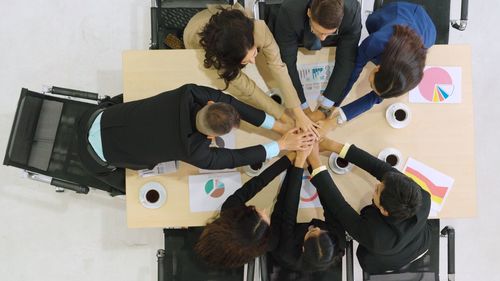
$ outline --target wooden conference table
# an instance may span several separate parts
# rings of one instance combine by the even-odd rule
[[[459,218],[475,216],[477,210],[474,147],[473,108],[471,73],[471,51],[469,46],[455,45],[436,45],[428,51],[427,66],[462,66],[462,102],[458,104],[444,104],[438,105],[409,103],[408,95],[385,101],[364,114],[331,132],[328,136],[340,142],[349,142],[377,156],[383,148],[392,147],[399,149],[403,155],[403,164],[410,156],[454,178],[455,182],[443,208],[438,214],[438,218]],[[177,173],[153,177],[141,178],[136,171],[128,170],[126,176],[127,221],[129,227],[176,227],[204,225],[209,218],[213,217],[214,212],[190,212],[189,201],[188,176],[198,174],[198,168],[182,162]],[[123,54],[124,95],[126,102],[152,96],[188,83],[223,88],[223,82],[216,77],[214,72],[205,70],[202,65],[203,55],[202,50],[160,50],[156,51],[128,51]],[[335,182],[349,203],[358,210],[371,202],[375,179],[358,167],[354,167],[350,173],[343,175],[332,174]],[[150,181],[160,182],[166,187],[168,195],[166,203],[159,209],[146,209],[139,201],[139,188]],[[395,129],[389,126],[385,118],[385,111],[390,104],[400,101],[408,105],[412,112],[412,122],[404,129]],[[236,133],[237,148],[268,142],[270,137],[279,137],[267,131],[245,124]],[[279,177],[249,202],[259,208],[271,210],[278,189]],[[324,48],[317,52],[299,51],[298,64],[326,62],[334,60],[335,48]],[[367,75],[374,65],[370,63],[365,68],[344,104],[369,92]],[[321,208],[299,209],[299,221],[308,221],[314,217],[322,217],[323,212]],[[263,90],[267,88],[255,65],[248,65],[244,70]],[[242,184],[250,178],[242,172]],[[268,73],[261,71],[262,76],[269,77]],[[258,55],[258,66],[263,61]],[[323,159],[323,163],[327,163],[327,154]]]

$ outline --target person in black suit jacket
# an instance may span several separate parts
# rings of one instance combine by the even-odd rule
[[[330,99],[335,95],[343,92],[347,84],[355,65],[358,45],[361,33],[361,26],[360,6],[357,0],[285,0],[279,9],[273,31],[274,36],[279,46],[282,60],[287,66],[289,75],[298,94],[303,107],[308,113],[309,107],[306,101],[304,93],[297,68],[297,55],[299,44],[310,50],[319,50],[323,46],[336,46],[335,65],[331,77],[325,90],[323,96]],[[316,116],[323,118],[330,113],[329,108],[333,105],[326,102]]]
[[[388,164],[353,145],[343,144],[330,140],[328,146],[330,150],[338,154],[343,158],[368,172],[380,181],[376,186],[372,204],[362,208],[360,215],[347,203],[325,167],[321,164],[317,145],[315,145],[308,160],[313,169],[313,176],[311,181],[317,189],[322,204],[326,213],[336,218],[353,238],[359,242],[357,253],[358,260],[364,271],[371,273],[379,273],[398,269],[419,258],[428,250],[430,243],[430,227],[427,221],[431,204],[430,195],[411,179]]]
[[[210,136],[218,136],[228,133],[235,127],[239,126],[240,118],[254,125],[283,132],[284,125],[262,111],[245,104],[218,90],[193,84],[188,84],[176,89],[162,93],[152,97],[99,109],[82,118],[81,125],[84,129],[90,147],[89,151],[96,162],[108,168],[110,166],[133,169],[149,169],[162,162],[180,160],[201,168],[210,169],[232,168],[245,165],[259,163],[278,154],[280,150],[290,150],[303,149],[312,144],[314,137],[307,133],[298,133],[296,129],[288,131],[279,140],[266,144],[239,149],[232,149],[209,147],[211,143]]]
[[[279,272],[273,273],[281,280],[290,280],[294,278],[301,278],[314,272],[324,271],[337,264],[341,261],[346,246],[345,231],[331,214],[325,212],[325,221],[314,219],[307,224],[297,224],[297,217],[300,193],[306,158],[311,150],[307,151],[298,151],[293,166],[289,167],[277,198],[271,218],[271,228],[272,232],[270,244],[270,249],[273,260],[280,266]],[[318,277],[320,275],[312,275]]]
[[[269,216],[264,212],[255,208],[255,206],[247,206],[246,203],[265,187],[277,176],[289,167],[295,156],[295,152],[291,152],[282,157],[258,175],[249,180],[245,184],[226,199],[221,208],[221,211],[215,219],[206,225],[195,247],[195,251],[204,261],[213,266],[228,268],[233,268],[241,266],[257,257],[267,253],[271,233]]]

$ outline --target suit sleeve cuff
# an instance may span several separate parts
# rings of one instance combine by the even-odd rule
[[[266,112],[265,117],[265,118],[263,122],[260,126],[261,128],[268,129],[272,129],[274,126],[275,122],[275,118],[270,115],[269,116]]]
[[[325,108],[329,108],[328,109],[334,106],[335,102],[323,96],[321,100],[321,107]]]
[[[339,115],[337,119],[337,123],[340,124],[342,124],[346,122],[347,120],[347,115],[346,117],[345,113],[342,108],[337,109],[339,110]]]
[[[345,144],[344,145],[339,154],[339,157],[344,158],[346,157],[347,151],[348,153],[350,146],[351,148],[351,144],[347,143]]]
[[[263,144],[263,146],[266,152],[266,159],[270,159],[278,155],[280,151],[278,143],[275,141],[269,143]]]
[[[304,110],[309,108],[309,104],[306,102],[305,102],[301,104],[301,109]]]
[[[323,171],[327,170],[326,166],[322,165],[323,166],[318,167],[312,171],[311,176],[311,178],[313,178],[319,173]]]

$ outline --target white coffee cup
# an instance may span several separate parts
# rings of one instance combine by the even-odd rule
[[[405,104],[403,103],[394,103],[389,106],[386,111],[386,119],[390,126],[397,129],[406,127],[410,122],[411,120],[411,111],[409,107]]]
[[[384,149],[378,154],[378,158],[381,160],[386,162],[392,166],[397,169],[400,169],[402,162],[402,153],[398,150],[394,148],[390,147]]]
[[[336,153],[332,152],[329,158],[328,163],[330,168],[334,173],[339,174],[344,174],[352,170],[353,164],[342,158]]]
[[[285,104],[284,103],[284,99],[280,89],[278,88],[271,88],[267,93],[268,96],[270,97],[276,102],[281,105]]]
[[[152,209],[160,208],[166,202],[167,196],[167,192],[163,185],[157,182],[148,182],[140,188],[139,193],[139,200],[144,207]]]

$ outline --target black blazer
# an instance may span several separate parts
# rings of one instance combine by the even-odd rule
[[[345,231],[338,223],[325,213],[326,222],[321,220],[313,219],[309,224],[301,224],[297,223],[297,215],[302,181],[303,169],[291,166],[288,170],[279,192],[271,218],[271,229],[272,233],[270,247],[271,253],[274,260],[281,266],[289,270],[299,272],[305,270],[301,267],[300,260],[304,238],[309,226],[313,225],[318,227],[329,232],[330,237],[336,244],[334,256],[342,257],[346,245],[345,236]]]
[[[359,244],[357,256],[363,270],[372,273],[378,273],[398,269],[407,264],[420,255],[429,248],[430,240],[430,227],[427,221],[431,204],[430,195],[422,189],[422,205],[416,215],[403,221],[397,221],[390,217],[383,216],[375,205],[370,205],[363,208],[360,215],[347,203],[327,171],[322,171],[310,181],[316,186],[325,211],[339,220],[346,230]],[[346,156],[346,160],[365,170],[381,181],[387,171],[399,172],[387,163],[352,145]]]
[[[311,31],[307,10],[310,5],[310,0],[285,0],[282,4],[279,10],[273,32],[275,39],[279,46],[282,60],[287,66],[290,77],[302,103],[306,101],[296,64],[297,60],[298,45],[302,45],[308,48],[316,37]],[[358,45],[362,27],[361,23],[360,6],[357,0],[344,0],[344,15],[340,26],[338,35],[328,37],[322,44],[324,46],[336,46],[335,65],[330,79],[325,90],[324,95],[328,98],[332,97],[336,93],[342,93],[347,84],[355,65]]]
[[[233,208],[237,208],[245,206],[248,201],[250,200],[259,192],[265,187],[277,176],[285,170],[290,166],[290,161],[287,156],[283,156],[258,175],[252,178],[230,196],[226,199],[221,208],[221,212],[222,211]]]
[[[265,118],[265,113],[241,102],[234,98],[218,90],[193,84],[188,84],[176,89],[148,98],[112,106],[104,110],[101,121],[101,134],[104,156],[109,164],[119,167],[134,169],[152,168],[158,163],[175,160],[180,160],[201,168],[212,169],[232,168],[249,164],[263,162],[267,156],[263,145],[258,145],[241,149],[209,148],[211,141],[203,134],[196,130],[195,121],[196,113],[209,101],[229,103],[237,109],[242,119],[256,126],[261,125]]]

